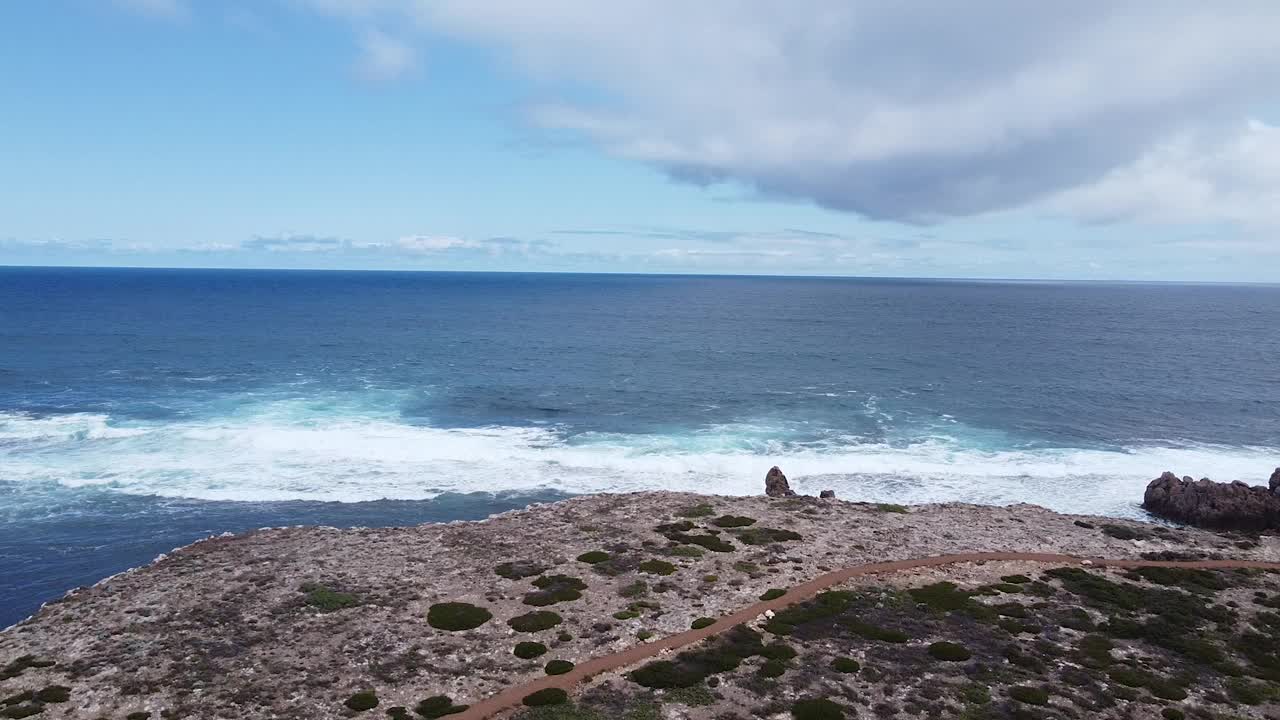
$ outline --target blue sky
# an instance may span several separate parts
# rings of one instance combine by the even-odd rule
[[[692,7],[674,2],[381,0],[51,0],[0,4],[0,264],[667,272],[1272,281],[1280,274],[1280,42],[1275,4],[1234,2],[1225,13],[1181,3],[1116,3],[1065,12],[994,0],[966,4],[962,15],[910,3],[799,1],[782,13],[767,4],[714,0]]]

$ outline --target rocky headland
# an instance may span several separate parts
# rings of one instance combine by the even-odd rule
[[[1175,521],[1202,527],[1235,530],[1257,530],[1280,529],[1280,467],[1270,477],[1268,486],[1252,486],[1242,482],[1218,483],[1205,478],[1197,481],[1190,477],[1178,478],[1173,472],[1166,472],[1149,484],[1144,495],[1143,507],[1153,514]]]
[[[1253,718],[1276,717],[1280,708],[1280,543],[1276,537],[1058,514],[1036,506],[880,505],[789,495],[785,479],[773,478],[774,497],[726,497],[657,492],[580,497],[470,522],[379,529],[281,528],[204,540],[48,604],[30,619],[0,633],[0,717],[132,720],[166,719],[519,717],[523,720],[796,718]],[[932,564],[868,565],[934,558]]]

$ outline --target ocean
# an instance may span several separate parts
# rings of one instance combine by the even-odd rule
[[[1137,517],[1144,485],[1163,471],[1262,484],[1280,459],[1280,286],[1140,284],[697,276],[0,268],[0,627],[18,621],[46,601],[209,534],[300,523],[371,526],[465,519],[579,493],[664,489],[733,494],[759,493],[768,467],[779,464],[802,493],[834,488],[840,498],[882,502],[1036,503],[1061,511]]]

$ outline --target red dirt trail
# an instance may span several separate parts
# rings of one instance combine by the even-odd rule
[[[1153,567],[1172,567],[1194,569],[1230,569],[1247,568],[1280,570],[1280,562],[1233,560],[1166,561],[1087,558],[1056,554],[1004,552],[988,552],[945,555],[858,565],[824,574],[791,588],[782,596],[772,600],[758,602],[719,618],[713,625],[637,644],[619,652],[590,659],[563,675],[542,677],[507,689],[473,705],[461,713],[449,716],[454,720],[483,720],[505,710],[522,706],[523,698],[536,691],[549,688],[558,688],[571,692],[577,684],[594,676],[636,664],[670,650],[685,647],[752,620],[767,611],[776,611],[809,599],[826,589],[858,576],[961,563],[1001,561],[1020,561],[1064,565],[1072,564],[1126,568]]]

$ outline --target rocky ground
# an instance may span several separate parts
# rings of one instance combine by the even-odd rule
[[[386,529],[285,528],[203,541],[46,606],[34,618],[0,633],[0,717],[110,718],[410,718],[442,716],[522,681],[680,631],[831,570],[869,562],[973,551],[1047,552],[1110,558],[1225,558],[1280,561],[1280,542],[1273,536],[1232,535],[1062,514],[1027,505],[1003,508],[948,504],[905,508],[809,498],[721,497],[665,493],[581,497],[473,522]],[[1158,717],[1167,710],[1208,717],[1273,714],[1280,625],[1271,625],[1279,586],[1271,573],[1221,571],[1152,577],[1076,568],[1091,580],[1041,566],[988,563],[864,578],[815,603],[718,637],[694,651],[736,643],[715,662],[680,661],[646,671],[597,677],[574,702],[522,711],[529,718],[900,717]],[[1204,642],[1190,649],[1167,639],[1174,636]]]

